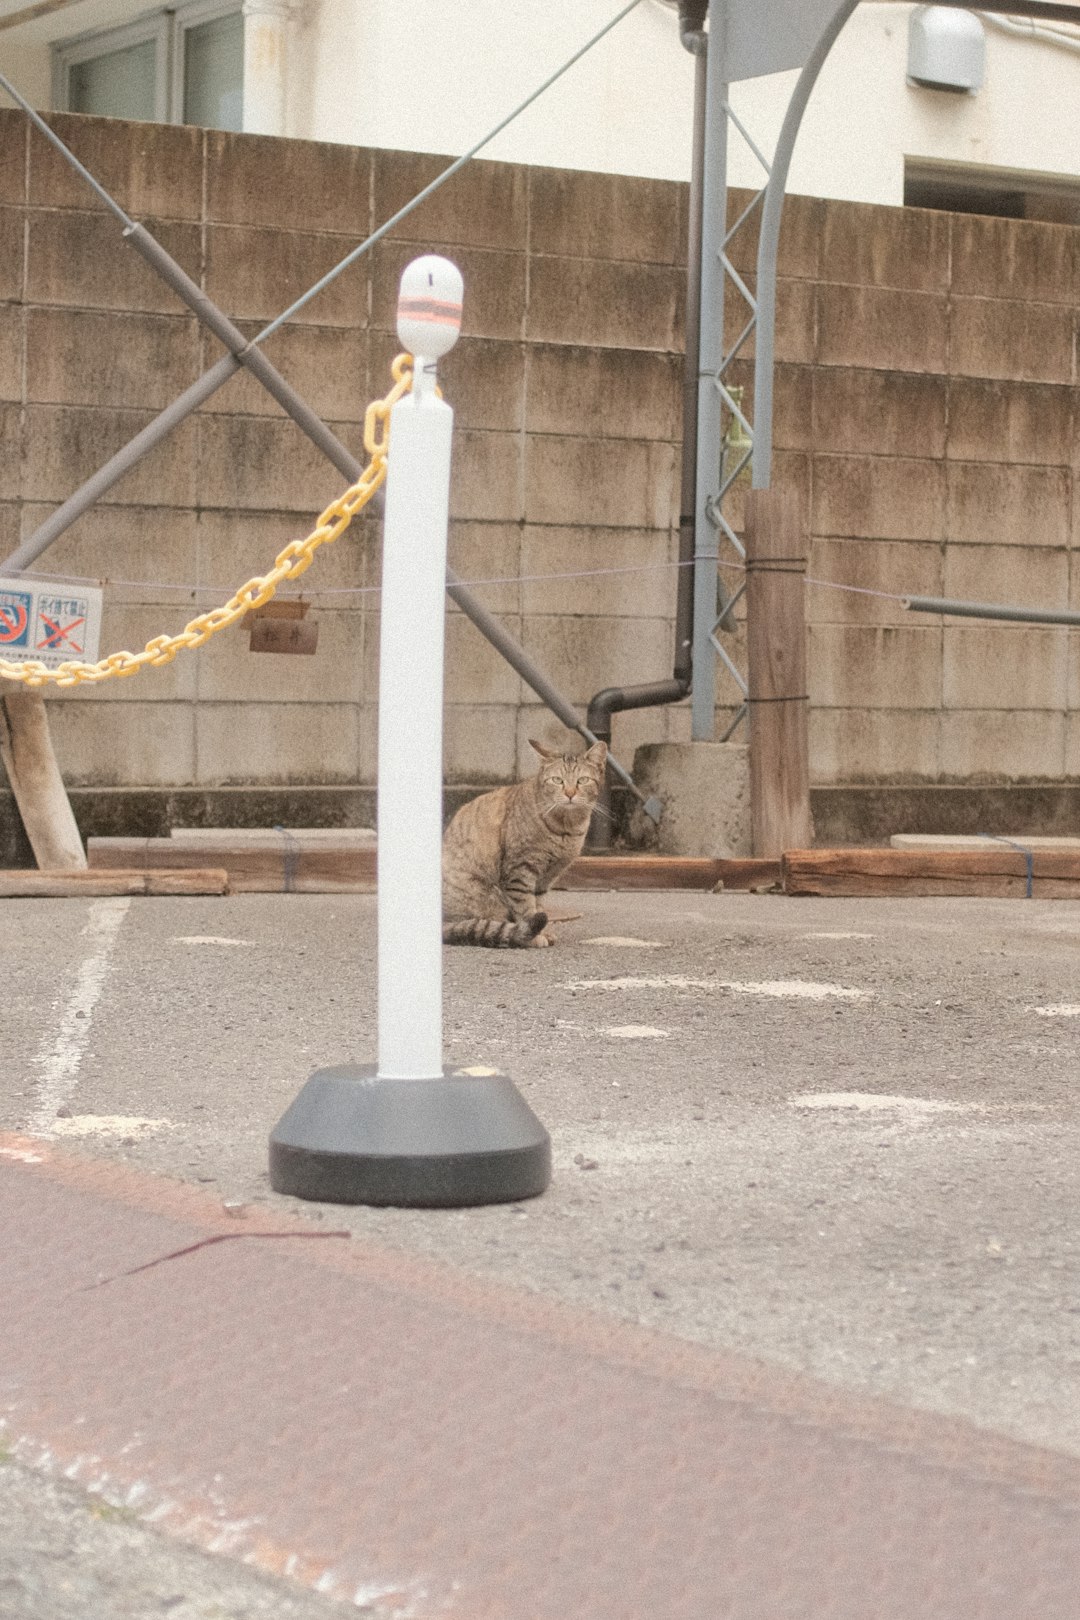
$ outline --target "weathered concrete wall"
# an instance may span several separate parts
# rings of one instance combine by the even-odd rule
[[[444,369],[457,420],[451,562],[476,588],[571,699],[671,672],[674,572],[677,504],[686,191],[672,183],[477,162],[267,344],[267,353],[359,454],[364,404],[387,386],[398,272],[417,251],[447,250],[466,274],[466,337]],[[1076,313],[1080,232],[1064,227],[791,198],[786,209],[780,284],[777,478],[800,492],[813,541],[811,575],[872,590],[1080,605]],[[0,546],[5,552],[221,352],[123,243],[112,218],[16,113],[0,113]],[[159,788],[371,783],[374,772],[378,608],[377,529],[363,523],[308,573],[321,638],[315,658],[251,655],[243,628],[162,670],[52,701],[53,735],[72,785]],[[811,588],[812,773],[817,784],[1062,779],[1080,775],[1080,643],[1066,631],[916,619],[886,597]],[[255,331],[444,166],[438,158],[66,117],[59,126],[86,163],[245,330]],[[135,646],[220,600],[309,524],[341,480],[251,379],[237,377],[47,554],[50,571],[110,578],[102,647]],[[452,785],[505,780],[527,765],[527,736],[548,723],[528,691],[456,611],[448,635],[447,777]],[[689,735],[683,707],[615,717],[616,751]],[[645,571],[570,580],[535,576],[640,565]],[[752,269],[750,241],[735,256]]]

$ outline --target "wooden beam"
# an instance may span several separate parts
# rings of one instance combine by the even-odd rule
[[[376,885],[376,851],[372,844],[357,845],[354,833],[345,831],[343,848],[321,833],[307,842],[299,833],[287,841],[279,835],[273,843],[224,832],[217,838],[203,838],[190,842],[174,838],[91,838],[88,842],[88,859],[93,870],[120,868],[146,870],[215,864],[228,870],[230,887],[235,892],[313,892],[373,893]],[[780,881],[779,861],[704,859],[645,855],[578,857],[556,887],[566,890],[611,889],[691,889],[707,891],[722,883],[726,889],[746,889]]]
[[[142,895],[222,895],[229,893],[228,873],[222,869],[193,868],[186,870],[57,870],[45,872],[31,869],[0,870],[0,898],[52,898]]]
[[[375,892],[376,859],[374,846],[358,847],[354,844],[336,849],[328,840],[311,841],[280,836],[270,845],[223,833],[220,839],[189,842],[167,838],[89,838],[87,852],[91,868],[152,869],[217,866],[226,868],[232,892],[367,893]]]
[[[53,750],[45,704],[40,691],[8,693],[0,702],[0,754],[38,867],[43,870],[86,868],[87,862],[78,830]]]
[[[985,849],[948,851],[877,848],[785,851],[782,862],[784,892],[791,896],[938,896],[1027,897],[1029,888],[1029,861],[1021,851],[995,843]],[[1037,850],[1031,853],[1030,887],[1033,898],[1080,898],[1080,852]]]
[[[780,880],[780,861],[747,859],[717,859],[669,856],[582,856],[574,861],[554,888],[567,891],[680,889],[710,891],[721,885],[728,890],[744,890],[754,887],[766,887]]]
[[[806,637],[804,590],[807,541],[797,496],[791,491],[753,490],[747,496],[745,528],[749,703],[749,747],[753,855],[778,858],[784,849],[809,846],[813,837],[810,811]]]

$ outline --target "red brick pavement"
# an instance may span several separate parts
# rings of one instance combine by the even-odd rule
[[[306,1238],[316,1227],[260,1209],[235,1220],[204,1192],[63,1152],[27,1139],[0,1135],[0,1408],[8,1441],[29,1459],[100,1489],[186,1538],[249,1560],[397,1620],[1030,1620],[1076,1620],[1080,1613],[1080,1464],[951,1422],[890,1407],[463,1275],[356,1239]],[[227,1239],[155,1265],[159,1258],[219,1233]]]

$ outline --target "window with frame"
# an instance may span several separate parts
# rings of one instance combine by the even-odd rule
[[[53,100],[55,109],[117,118],[198,125],[232,131],[242,130],[243,96],[243,15],[239,0],[190,0],[171,9],[152,12],[125,26],[85,35],[55,45],[53,53]]]

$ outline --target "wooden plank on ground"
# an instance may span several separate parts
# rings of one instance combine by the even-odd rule
[[[376,848],[369,842],[338,849],[329,841],[278,840],[270,844],[225,833],[214,839],[202,839],[189,843],[184,839],[92,838],[87,843],[91,869],[185,867],[213,863],[228,870],[230,886],[234,892],[371,893],[376,885]],[[570,890],[607,889],[714,889],[721,881],[727,889],[743,889],[779,882],[781,865],[775,860],[719,860],[646,855],[630,856],[583,856],[573,863],[557,887]]]
[[[890,839],[890,847],[897,849],[940,850],[978,849],[985,850],[1000,842],[1034,850],[1069,850],[1080,851],[1080,837],[1040,835],[1029,836],[1023,835],[993,837],[972,835],[930,834],[894,834]]]
[[[166,895],[224,895],[229,892],[228,873],[223,869],[193,868],[181,870],[110,869],[94,870],[83,869],[42,871],[34,869],[16,869],[0,870],[0,898],[46,898]]]
[[[923,850],[872,848],[786,851],[782,859],[784,892],[790,895],[867,897],[876,896],[947,896],[1026,897],[1028,890],[1028,860],[1021,851],[996,842],[978,850]],[[1033,898],[1080,898],[1080,852],[1036,850],[1031,853]]]
[[[124,868],[204,867],[211,863],[228,870],[230,889],[235,892],[360,893],[375,892],[375,851],[373,846],[337,850],[318,844],[306,846],[281,840],[270,846],[242,839],[234,840],[227,834],[219,840],[190,844],[169,838],[89,838],[87,852],[91,869]]]
[[[282,849],[295,845],[346,850],[374,847],[376,835],[374,829],[356,828],[254,828],[232,829],[210,828],[172,828],[169,835],[171,843],[207,847],[246,845]]]
[[[578,856],[555,887],[564,890],[626,890],[669,889],[714,890],[720,882],[727,889],[746,889],[778,882],[780,878],[780,862],[774,859],[724,859],[647,855]]]

